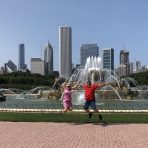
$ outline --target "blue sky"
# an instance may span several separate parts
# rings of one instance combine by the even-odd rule
[[[58,32],[59,26],[67,25],[72,27],[72,43],[73,63],[75,64],[80,63],[80,48],[81,44],[90,43],[97,43],[100,49],[103,48],[115,48],[115,66],[119,66],[119,53],[121,49],[126,48],[130,53],[130,62],[134,62],[140,60],[143,65],[148,65],[147,55],[146,52],[148,49],[148,0],[0,0],[0,66],[1,66],[10,59],[18,66],[18,43],[25,43],[25,62],[30,70],[30,58],[39,57],[44,56],[41,53],[41,49],[43,49],[49,40],[49,41],[53,47],[54,57],[54,70],[58,70],[59,64],[58,58],[59,56],[59,36]]]

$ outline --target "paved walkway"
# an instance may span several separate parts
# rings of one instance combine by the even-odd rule
[[[91,123],[87,124],[57,123],[43,122],[0,122],[0,148],[148,148],[148,124],[110,124],[112,125],[95,124]]]

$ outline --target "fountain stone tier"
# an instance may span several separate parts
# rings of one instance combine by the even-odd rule
[[[40,96],[41,94],[41,98],[48,99],[60,99],[61,97],[61,91],[59,90],[44,90],[46,91],[41,91],[41,92]]]

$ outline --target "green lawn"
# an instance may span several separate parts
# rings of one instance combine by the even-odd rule
[[[95,114],[93,114],[93,115],[90,121],[89,122],[88,115],[89,114],[83,113],[70,112],[68,113],[47,113],[29,113],[11,112],[0,112],[0,121],[4,121],[21,122],[57,122],[76,123],[86,123],[90,122],[97,123],[102,122],[107,123],[148,123],[148,113],[104,113],[102,114],[103,118],[103,121],[100,121],[97,115]]]

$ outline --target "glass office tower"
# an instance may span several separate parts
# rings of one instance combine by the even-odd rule
[[[52,74],[53,72],[53,48],[49,42],[48,43],[44,50],[44,54],[45,68],[45,74]]]
[[[84,66],[86,64],[86,60],[89,56],[92,57],[93,56],[94,57],[98,57],[99,55],[99,46],[98,48],[97,44],[82,44],[80,48],[80,64]]]
[[[25,47],[23,43],[21,44],[19,44],[18,47],[18,70],[24,70],[28,67],[27,66],[25,63]]]
[[[114,70],[114,49],[112,48],[104,48],[106,49],[102,49],[102,61],[103,69],[107,69],[111,71],[112,70]]]

